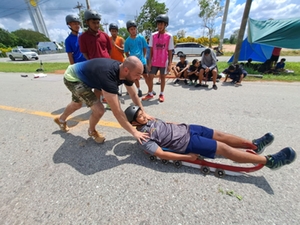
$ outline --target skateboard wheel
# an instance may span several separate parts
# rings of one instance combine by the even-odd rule
[[[225,171],[221,169],[216,169],[215,172],[215,176],[221,178],[225,176]]]
[[[206,166],[202,166],[200,169],[202,173],[206,175],[206,174],[210,173],[210,168]]]
[[[182,162],[180,161],[174,161],[174,165],[176,168],[180,168],[182,166]]]
[[[169,161],[165,159],[163,159],[161,160],[164,165],[165,163],[165,165],[169,163]]]
[[[156,161],[157,159],[157,157],[153,155],[150,155],[149,157],[150,161]]]

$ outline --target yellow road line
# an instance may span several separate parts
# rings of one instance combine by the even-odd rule
[[[11,111],[16,112],[27,114],[35,115],[43,117],[47,117],[54,118],[58,116],[56,115],[52,115],[51,113],[47,112],[30,110],[26,109],[13,107],[9,106],[0,105],[0,109],[3,110]],[[98,122],[99,125],[104,126],[117,128],[121,128],[120,124],[115,122],[109,121],[102,121],[102,120]],[[81,122],[87,123],[89,122],[85,119],[77,117],[75,118],[68,119],[72,121]]]

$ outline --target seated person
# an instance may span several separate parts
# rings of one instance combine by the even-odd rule
[[[197,159],[199,155],[209,158],[215,158],[215,155],[220,155],[239,163],[247,163],[262,164],[272,169],[277,169],[285,165],[292,163],[296,158],[296,153],[294,149],[290,147],[286,147],[277,153],[265,156],[260,155],[268,145],[272,143],[274,139],[273,133],[268,133],[261,137],[252,141],[252,142],[240,137],[218,131],[199,125],[177,124],[165,122],[159,119],[149,120],[147,119],[147,115],[137,106],[129,106],[125,111],[127,119],[138,131],[148,133],[149,137],[144,140],[140,143],[145,151],[162,159],[169,160],[186,160],[193,161]],[[253,154],[245,151],[241,151],[240,149],[251,149],[258,154]],[[170,151],[166,151],[161,148],[168,149]]]
[[[207,81],[211,75],[212,76],[213,82],[213,89],[216,90],[217,90],[216,82],[217,80],[217,59],[215,53],[210,49],[208,48],[203,51],[201,62],[201,68],[199,74],[199,82],[198,86],[202,86],[202,80],[204,77],[205,74]]]
[[[189,67],[188,61],[186,59],[186,55],[184,54],[180,54],[180,61],[175,65],[177,66],[172,68],[174,72],[174,73],[177,78],[174,83],[175,84],[179,83],[180,79],[180,78],[184,78],[185,85],[186,84],[188,84],[187,77],[187,70]]]
[[[240,86],[242,81],[247,75],[247,71],[243,69],[243,67],[239,65],[230,65],[228,68],[223,71],[224,75],[225,73],[226,75],[224,82],[226,82],[228,78],[232,79],[232,83],[236,85],[236,86]]]
[[[252,60],[250,57],[247,61],[247,63],[245,63],[245,67],[248,68],[253,68]]]
[[[192,65],[190,65],[187,71],[187,75],[190,81],[189,83],[190,87],[192,85],[196,85],[197,83],[198,78],[200,70],[200,61],[198,59],[194,59],[192,62]]]
[[[284,66],[285,68],[285,63],[286,59],[284,58],[283,57],[280,61],[280,62],[277,63],[275,69],[276,72],[285,72]]]

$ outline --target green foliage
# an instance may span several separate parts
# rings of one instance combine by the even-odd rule
[[[33,73],[40,67],[40,63],[39,62],[25,63],[20,62],[14,63],[11,62],[7,63],[0,63],[0,72],[16,72],[29,73]],[[69,63],[52,63],[44,62],[43,64],[44,72],[49,73],[54,73],[59,70],[64,70],[68,67]]]
[[[18,41],[17,45],[19,46],[23,46],[25,48],[36,48],[38,42],[46,42],[51,40],[43,34],[32,30],[30,29],[18,29],[20,30],[13,31],[12,34],[14,34],[17,38],[18,36]]]
[[[118,35],[122,37],[123,37],[124,41],[125,40],[129,37],[129,33],[126,28],[122,27],[123,28],[119,28]]]
[[[209,47],[212,47],[212,40],[211,40],[215,30],[215,19],[220,16],[223,9],[223,8],[220,4],[221,0],[198,0],[198,4],[200,7],[199,17],[202,19],[203,23],[203,27],[208,29],[209,45]]]
[[[160,14],[167,14],[168,10],[166,7],[165,3],[159,3],[155,0],[147,0],[143,6],[142,5],[141,11],[139,15],[136,20],[138,28],[138,32],[141,33],[145,32],[145,34],[146,38],[150,37],[151,33],[152,33],[157,30],[155,29],[157,28],[156,23],[156,17]]]
[[[239,31],[239,29],[235,30],[233,34],[230,36],[229,41],[230,44],[236,44],[237,42]]]
[[[13,34],[1,28],[0,29],[0,42],[2,45],[0,47],[4,48],[7,47],[11,47],[16,46],[18,42],[17,43],[18,38]]]

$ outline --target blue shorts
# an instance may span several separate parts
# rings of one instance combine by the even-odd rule
[[[212,139],[214,131],[211,129],[203,126],[197,125],[190,125],[190,141],[186,149],[185,153],[193,153],[198,154],[204,157],[211,158],[215,158],[217,143],[216,141]]]

